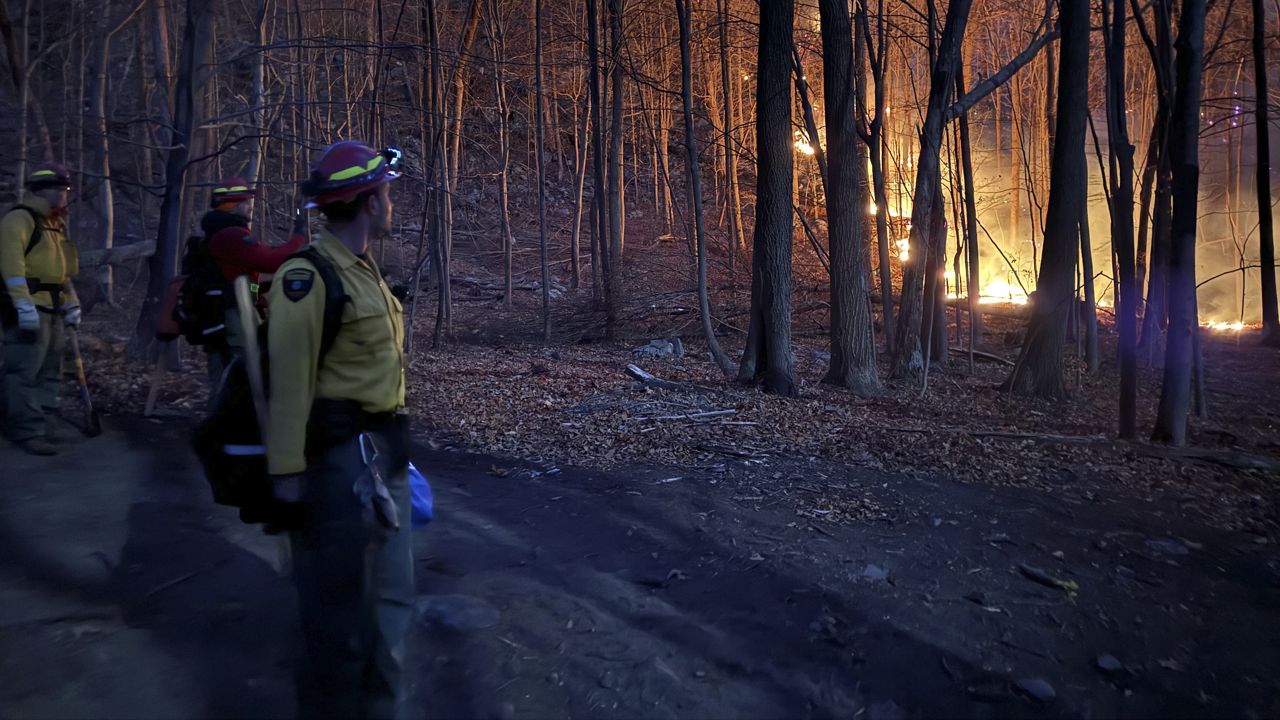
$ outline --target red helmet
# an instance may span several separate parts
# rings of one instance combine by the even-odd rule
[[[399,165],[402,155],[397,148],[387,148],[379,151],[359,141],[340,141],[329,146],[322,154],[312,169],[310,178],[302,184],[302,192],[311,198],[308,207],[320,207],[337,202],[350,202],[363,193],[390,182],[400,176]]]
[[[211,206],[216,207],[225,203],[236,203],[255,198],[256,191],[247,180],[241,177],[227,177],[220,181],[211,193]]]
[[[40,189],[46,187],[63,187],[69,190],[71,185],[71,173],[64,165],[53,162],[45,162],[33,166],[26,179],[26,183],[30,189]]]

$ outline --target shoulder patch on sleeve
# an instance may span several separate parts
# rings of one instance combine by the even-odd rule
[[[298,268],[289,270],[284,273],[282,290],[286,298],[293,302],[297,302],[307,296],[314,284],[315,274],[312,270]]]

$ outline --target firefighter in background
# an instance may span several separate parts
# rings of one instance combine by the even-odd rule
[[[307,254],[282,264],[268,294],[269,416],[266,435],[267,462],[276,499],[300,511],[290,515],[304,520],[291,528],[292,559],[309,664],[299,683],[300,717],[394,717],[401,700],[404,645],[413,612],[414,586],[410,539],[410,514],[403,308],[385,283],[370,251],[370,241],[391,231],[392,209],[389,183],[398,176],[399,151],[349,141],[336,143],[324,151],[302,189],[327,220]],[[327,277],[342,289],[341,322],[330,346],[321,351],[328,291]]]
[[[219,269],[228,289],[221,295],[225,300],[222,341],[211,342],[207,348],[211,394],[216,387],[231,354],[242,352],[243,341],[241,337],[239,313],[233,301],[229,285],[243,274],[249,278],[251,295],[258,296],[260,275],[274,273],[280,264],[306,244],[305,229],[306,218],[301,214],[297,219],[290,240],[284,245],[272,247],[263,242],[250,231],[250,224],[253,214],[256,191],[244,178],[231,177],[223,180],[212,192],[210,209],[201,220],[208,257]]]
[[[57,452],[47,439],[46,409],[55,409],[62,376],[62,360],[65,347],[64,327],[79,325],[82,312],[71,280],[78,271],[78,254],[66,237],[65,220],[71,173],[58,163],[42,163],[34,167],[25,181],[30,193],[24,204],[13,207],[0,221],[0,274],[4,284],[3,321],[4,343],[3,394],[4,433],[23,450],[34,455],[52,455]]]

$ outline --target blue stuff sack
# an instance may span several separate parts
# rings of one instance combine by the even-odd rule
[[[408,477],[412,511],[411,520],[413,528],[419,528],[424,526],[434,519],[434,507],[432,491],[427,479],[411,462],[408,467]]]

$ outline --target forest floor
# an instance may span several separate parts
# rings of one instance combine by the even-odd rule
[[[880,396],[863,399],[821,384],[826,344],[822,296],[800,288],[794,327],[800,398],[776,398],[726,381],[704,355],[690,293],[642,294],[640,287],[681,287],[679,282],[637,280],[624,315],[627,341],[602,342],[587,292],[563,289],[550,343],[541,342],[537,292],[518,289],[513,310],[502,309],[494,277],[463,261],[455,282],[455,343],[415,354],[409,384],[418,437],[415,462],[434,482],[440,519],[415,538],[421,616],[411,660],[415,717],[562,717],[1275,716],[1280,713],[1280,492],[1278,355],[1245,337],[1208,335],[1205,345],[1209,417],[1192,421],[1191,450],[1114,440],[1116,370],[1112,361],[1092,375],[1071,364],[1065,403],[1035,402],[996,391],[1017,351],[1018,320],[992,315],[985,342],[996,362],[955,355],[934,368],[924,396],[918,385],[888,383]],[[275,544],[211,503],[190,453],[176,452],[204,404],[202,361],[190,351],[184,371],[163,376],[156,418],[140,418],[150,373],[123,352],[132,311],[91,313],[84,335],[93,393],[107,414],[107,435],[87,441],[60,424],[62,455],[46,460],[0,448],[0,534],[8,551],[0,561],[0,716],[275,716],[291,713],[290,671],[297,629],[288,582],[276,572]],[[1159,368],[1142,369],[1138,426],[1148,432],[1158,396]],[[637,358],[632,348],[679,334],[684,357]],[[732,356],[741,348],[740,309],[728,302],[721,337]],[[628,363],[679,386],[656,387],[627,376]],[[430,342],[429,301],[418,316],[418,347]],[[1104,326],[1104,359],[1114,338]]]

